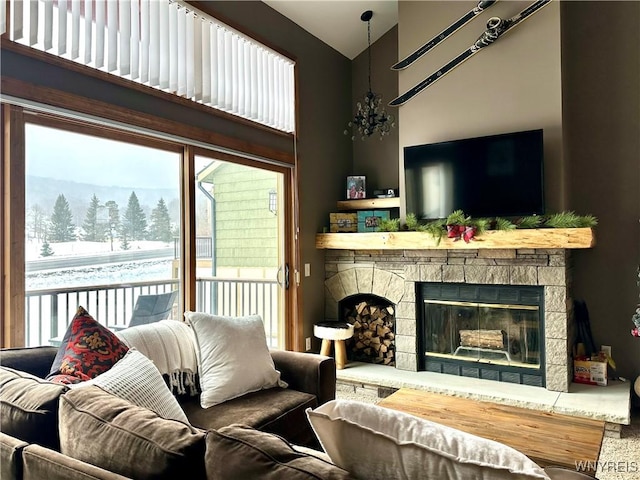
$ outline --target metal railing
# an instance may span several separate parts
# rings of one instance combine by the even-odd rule
[[[52,339],[63,336],[79,305],[83,306],[99,323],[111,327],[126,327],[132,315],[134,306],[139,295],[163,293],[179,288],[178,280],[161,280],[131,283],[34,290],[25,292],[26,329],[25,334],[26,346],[44,345],[49,344]],[[209,277],[196,279],[196,297],[197,311],[228,316],[239,316],[257,314],[262,317],[269,346],[278,347],[280,334],[278,299],[279,292],[276,281],[229,278]]]
[[[213,243],[211,237],[196,237],[196,258],[212,258],[214,253],[212,247]],[[174,259],[180,258],[181,252],[180,238],[175,236],[174,241]]]

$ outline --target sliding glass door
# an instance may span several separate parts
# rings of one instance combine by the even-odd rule
[[[269,346],[284,347],[285,290],[288,286],[288,268],[284,258],[284,173],[241,163],[231,163],[228,156],[215,154],[211,152],[201,152],[195,159],[196,267],[196,302],[199,310],[219,315],[234,316],[259,314],[263,320]]]
[[[24,286],[5,282],[3,288],[11,289],[16,299],[24,294],[24,322],[3,319],[3,331],[17,331],[13,345],[57,345],[79,306],[83,306],[99,323],[119,329],[128,327],[139,297],[176,291],[175,302],[166,318],[182,319],[185,309],[230,316],[261,315],[270,347],[294,349],[295,326],[292,319],[294,291],[287,289],[293,282],[288,273],[293,251],[292,218],[292,171],[289,167],[179,142],[54,115],[36,114],[12,107],[16,121],[4,123],[19,128],[14,147],[4,158],[6,169],[19,182],[13,185],[8,210],[12,218],[20,215],[19,232],[8,222],[2,222],[8,237],[18,240],[6,244],[20,263],[12,263],[5,278],[20,281],[24,273]]]

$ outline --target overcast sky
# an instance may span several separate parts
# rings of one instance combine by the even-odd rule
[[[26,151],[27,175],[32,175],[106,186],[119,186],[135,188],[179,188],[179,155],[175,153],[59,130],[28,124],[26,128]]]

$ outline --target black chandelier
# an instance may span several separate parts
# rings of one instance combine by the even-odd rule
[[[356,135],[355,129],[363,140],[375,134],[380,134],[380,141],[384,136],[389,134],[392,127],[395,127],[395,118],[386,112],[384,108],[381,104],[382,97],[372,91],[371,84],[371,36],[370,21],[373,15],[373,11],[369,10],[360,15],[361,20],[367,22],[368,42],[367,54],[368,56],[368,89],[361,101],[357,102],[355,116],[347,125],[348,128],[343,131],[345,135],[352,135],[352,140],[354,140]]]

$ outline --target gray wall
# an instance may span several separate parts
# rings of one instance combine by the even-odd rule
[[[560,42],[560,2],[552,2],[492,45],[482,50],[399,108],[400,124],[400,147],[479,136],[540,128],[544,129],[545,179],[545,200],[548,211],[559,211],[565,208],[564,160],[562,146],[562,108]],[[402,59],[478,3],[473,1],[432,1],[428,2],[399,2],[399,55]],[[473,44],[486,27],[486,22],[492,15],[507,19],[527,6],[531,2],[510,2],[499,2],[425,55],[409,68],[399,72],[399,87],[401,93],[415,85]]]
[[[640,374],[640,341],[630,335],[632,314],[638,301],[636,271],[640,260],[640,2],[568,1],[552,3],[506,36],[437,82],[399,109],[399,145],[396,159],[376,157],[376,161],[397,165],[399,181],[402,185],[402,148],[409,145],[534,128],[545,128],[546,203],[548,211],[573,210],[582,214],[592,213],[600,220],[596,232],[597,245],[593,249],[573,251],[573,294],[588,304],[595,343],[611,345],[620,375],[633,379]],[[399,5],[398,58],[402,58],[476,4],[472,1],[421,2],[403,1]],[[480,35],[489,16],[509,17],[521,9],[529,2],[500,2],[399,75],[399,92],[404,92],[469,46]],[[377,171],[369,166],[373,154],[354,148],[354,166],[375,176]]]
[[[382,95],[382,102],[387,112],[395,117],[396,126],[389,135],[380,140],[379,134],[363,140],[357,136],[353,141],[353,165],[352,174],[365,175],[367,179],[367,192],[370,197],[374,189],[389,187],[394,188],[399,187],[398,166],[399,122],[397,108],[386,106],[397,95],[398,87],[398,74],[389,68],[397,61],[398,27],[395,26],[374,43],[371,48],[372,70],[372,91]],[[355,113],[355,103],[361,99],[368,88],[367,80],[368,74],[368,57],[366,49],[352,61],[352,113]],[[371,22],[375,22],[375,14]]]
[[[633,379],[640,374],[640,339],[631,336],[631,316],[638,301],[637,270],[640,258],[640,2],[584,1],[568,1],[561,4],[562,36],[563,130],[565,134],[565,150],[568,161],[569,207],[579,212],[590,212],[599,218],[599,225],[595,228],[597,245],[592,250],[574,252],[574,294],[585,300],[588,306],[593,334],[597,343],[610,345],[621,376]]]

